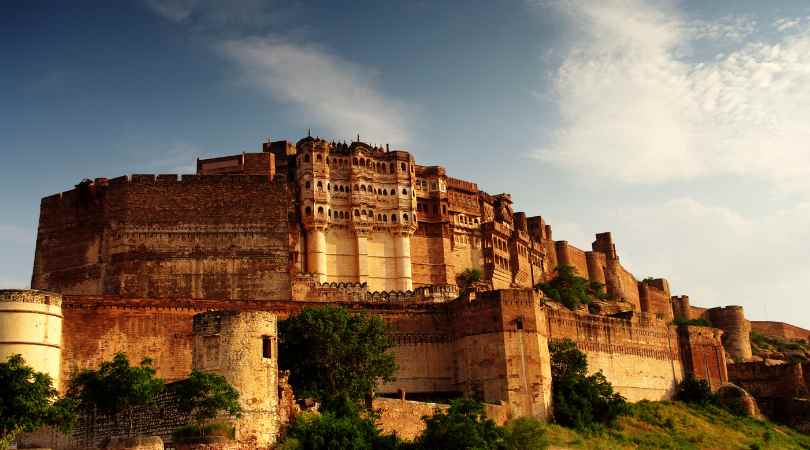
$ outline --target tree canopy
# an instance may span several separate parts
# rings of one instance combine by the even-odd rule
[[[458,286],[462,291],[469,287],[473,284],[480,281],[482,277],[482,271],[477,268],[468,268],[456,276],[456,281]]]
[[[503,428],[498,426],[484,415],[484,409],[482,403],[466,398],[461,398],[453,401],[446,413],[442,411],[437,410],[433,416],[423,418],[426,426],[424,431],[415,442],[417,448],[425,449],[465,450],[470,449],[507,449],[506,434]]]
[[[385,323],[379,317],[350,313],[342,307],[325,306],[321,308],[308,309],[279,323],[280,344],[279,357],[279,368],[290,371],[290,382],[298,397],[314,397],[324,405],[340,404],[345,400],[358,402],[372,392],[378,381],[391,382],[397,367],[393,356],[389,351],[394,344],[385,334],[386,328]]]
[[[582,277],[576,275],[576,269],[569,265],[560,265],[555,269],[556,275],[549,283],[539,283],[536,287],[541,290],[544,294],[553,300],[563,304],[569,309],[574,310],[583,304],[588,304],[597,299],[606,299],[607,295],[604,290],[604,285],[597,282],[592,282]]]
[[[65,431],[69,430],[75,421],[75,406],[72,401],[59,398],[50,375],[36,371],[25,363],[22,355],[16,354],[9,357],[7,361],[0,363],[0,449],[6,449],[18,432],[29,432],[45,425],[55,426]]]
[[[552,341],[549,345],[552,364],[552,393],[555,421],[562,425],[579,429],[586,429],[600,424],[605,425],[613,425],[619,416],[628,412],[628,407],[623,396],[614,392],[612,386],[601,371],[587,376],[587,357],[576,346],[573,341],[567,339],[560,341]]]
[[[125,353],[120,352],[115,354],[112,360],[103,362],[98,369],[84,369],[71,380],[68,389],[68,397],[75,399],[78,403],[80,408],[89,413],[99,413],[115,416],[122,413],[127,413],[130,420],[130,433],[133,429],[132,414],[133,409],[140,406],[148,406],[154,404],[158,394],[164,390],[165,385],[162,379],[155,377],[156,371],[151,365],[152,361],[148,358],[144,358],[139,366],[131,366]]]
[[[190,411],[192,417],[196,423],[198,429],[202,429],[202,425],[207,421],[215,418],[221,411],[235,417],[241,416],[241,407],[238,401],[240,393],[221,375],[212,373],[202,372],[195,369],[191,373],[188,379],[172,385],[171,389],[175,394],[178,401],[178,407],[184,411]]]

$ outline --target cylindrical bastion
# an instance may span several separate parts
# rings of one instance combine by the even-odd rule
[[[707,311],[708,318],[712,325],[723,330],[724,334],[723,340],[729,355],[736,362],[741,362],[750,360],[752,356],[752,352],[750,340],[750,334],[751,330],[750,323],[745,317],[743,307],[734,305],[730,306],[712,308]]]
[[[38,290],[16,289],[0,290],[0,361],[5,362],[12,354],[21,354],[27,364],[36,370],[51,375],[55,389],[60,389],[61,346],[63,317],[61,310],[62,298],[60,294]]]

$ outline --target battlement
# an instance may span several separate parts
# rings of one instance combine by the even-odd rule
[[[0,302],[19,303],[25,303],[47,305],[57,307],[62,307],[62,295],[58,293],[48,291],[32,289],[0,289]]]

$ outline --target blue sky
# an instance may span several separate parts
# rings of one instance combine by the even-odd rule
[[[0,287],[23,287],[29,285],[40,197],[70,188],[83,178],[138,173],[192,172],[195,157],[257,150],[267,136],[297,140],[309,129],[323,137],[347,140],[358,132],[364,140],[410,150],[421,164],[444,164],[451,175],[475,181],[488,192],[511,192],[518,210],[545,216],[556,236],[588,249],[595,232],[612,231],[624,263],[639,277],[668,277],[675,294],[688,294],[697,305],[743,304],[750,318],[788,321],[810,328],[806,288],[810,273],[810,5],[806,1],[544,0],[526,1],[292,2],[180,0],[146,0],[133,2],[67,2],[7,1],[0,4],[0,233]]]

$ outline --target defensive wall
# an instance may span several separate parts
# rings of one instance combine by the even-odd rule
[[[810,343],[810,331],[787,323],[767,321],[750,321],[751,330],[764,335],[780,338],[786,340],[801,340]]]
[[[125,298],[249,298],[259,300],[285,300],[290,298],[288,228],[289,195],[285,183],[260,175],[132,175],[108,180],[104,179],[79,184],[75,189],[42,199],[32,282],[34,288],[46,287],[64,294],[85,295],[113,295]]]

